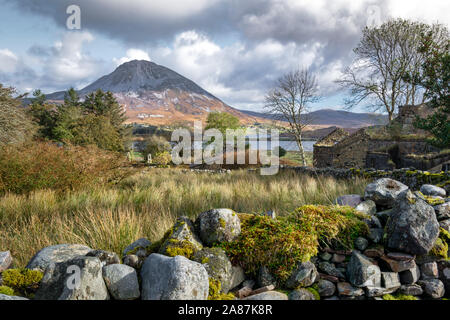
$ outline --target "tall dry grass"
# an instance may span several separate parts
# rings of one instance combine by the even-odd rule
[[[24,266],[38,250],[49,245],[64,243],[78,243],[87,245],[93,248],[113,251],[120,254],[124,247],[140,237],[146,237],[152,240],[158,240],[173,223],[178,216],[184,215],[194,218],[201,212],[214,208],[231,208],[238,212],[257,213],[273,209],[279,214],[286,214],[305,204],[331,204],[337,196],[345,194],[362,193],[366,183],[362,180],[337,181],[330,178],[316,178],[300,175],[294,172],[283,172],[275,176],[264,176],[242,170],[226,174],[218,174],[183,172],[177,169],[152,169],[132,176],[115,187],[96,187],[81,191],[70,191],[63,194],[48,190],[37,191],[26,195],[7,194],[0,198],[0,251],[11,250],[17,266]]]

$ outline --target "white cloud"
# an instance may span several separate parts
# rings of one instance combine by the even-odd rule
[[[147,52],[144,51],[139,49],[130,49],[126,51],[126,56],[123,57],[118,59],[114,57],[113,61],[117,66],[130,61],[135,60],[144,60],[151,61],[150,57]]]
[[[0,49],[0,72],[9,73],[16,71],[16,69],[19,59],[13,52],[8,49]]]

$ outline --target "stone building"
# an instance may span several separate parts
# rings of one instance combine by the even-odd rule
[[[432,168],[450,159],[450,154],[444,155],[440,154],[438,149],[434,148],[426,142],[427,134],[414,128],[413,123],[416,116],[426,117],[433,111],[425,105],[407,106],[399,108],[399,115],[392,123],[386,126],[374,126],[361,129],[351,135],[341,128],[335,130],[315,144],[313,155],[315,167],[358,168],[392,169],[396,168],[411,167],[422,170]]]

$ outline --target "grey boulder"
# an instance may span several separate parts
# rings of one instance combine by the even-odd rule
[[[107,287],[109,292],[114,299],[119,300],[133,300],[139,298],[140,294],[138,279],[137,274],[135,269],[126,265],[120,264],[112,264],[103,267],[103,278]]]
[[[368,185],[365,190],[364,199],[374,201],[377,205],[385,207],[392,207],[396,201],[400,193],[409,189],[407,186],[395,180],[387,178],[382,178]]]
[[[439,224],[435,215],[434,209],[424,201],[414,195],[408,190],[403,193],[398,197],[390,217],[386,226],[387,240],[387,246],[392,249],[414,254],[421,255],[427,254],[432,248],[439,235]]]
[[[43,271],[52,263],[56,263],[63,262],[67,261],[79,256],[84,256],[89,253],[92,249],[86,246],[77,244],[61,244],[44,248],[37,253],[29,262],[26,267],[28,269],[39,269]]]
[[[314,294],[313,294],[309,291],[307,289],[302,288],[295,290],[289,293],[288,298],[290,300],[308,301],[309,300],[316,300]]]
[[[239,217],[232,209],[214,209],[209,211],[201,213],[197,219],[196,224],[200,238],[205,245],[211,246],[216,243],[223,242],[230,242],[236,239],[241,234],[241,226]]]
[[[443,297],[445,293],[445,289],[444,285],[440,280],[436,279],[433,279],[429,280],[421,280],[417,283],[423,288],[425,294],[430,297],[434,299],[439,299]]]
[[[302,287],[306,287],[310,286],[314,283],[318,276],[317,270],[315,266],[312,262],[308,261],[309,262],[303,262],[299,263],[293,271],[288,279],[285,284],[287,288],[296,288],[300,286]]]
[[[336,291],[336,286],[330,281],[321,279],[318,283],[318,292],[321,297],[328,297],[333,296]]]
[[[426,184],[421,187],[420,192],[427,196],[437,196],[445,198],[446,196],[446,190],[442,188],[432,185]]]
[[[12,262],[12,257],[10,251],[6,251],[4,252],[0,252],[0,273],[6,270],[11,266]]]
[[[370,200],[367,200],[360,203],[360,204],[356,206],[356,210],[368,215],[374,215],[377,211],[376,204],[374,201]]]
[[[381,283],[381,273],[380,268],[376,265],[371,262],[367,257],[356,251],[353,251],[352,255],[349,262],[347,266],[347,277],[352,285],[359,287],[380,287]]]
[[[109,296],[108,291],[104,282],[102,274],[102,266],[101,262],[98,258],[81,256],[64,262],[55,263],[51,263],[48,267],[45,272],[39,288],[35,295],[35,299],[40,300],[108,300]]]
[[[189,260],[182,256],[177,256],[172,258],[158,254],[151,254],[144,262],[141,270],[142,286],[142,300],[206,300],[209,293],[209,279],[208,274],[205,268],[202,264]]]
[[[104,266],[115,264],[120,264],[120,260],[118,255],[116,253],[102,250],[93,250],[86,254],[86,256],[91,257],[97,257],[101,262],[103,267]]]
[[[122,256],[125,257],[125,256],[133,254],[139,256],[138,254],[137,254],[139,250],[144,251],[146,252],[148,247],[152,244],[149,240],[145,238],[142,238],[137,240],[125,248],[122,253]]]

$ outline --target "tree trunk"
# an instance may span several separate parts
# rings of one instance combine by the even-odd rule
[[[303,165],[304,166],[306,167],[306,161],[305,154],[302,142],[302,137],[300,134],[297,138],[297,142]]]

